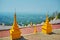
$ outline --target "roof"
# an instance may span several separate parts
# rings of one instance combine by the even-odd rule
[[[56,24],[60,23],[60,19],[53,19],[55,20],[51,20],[50,23],[52,24]]]

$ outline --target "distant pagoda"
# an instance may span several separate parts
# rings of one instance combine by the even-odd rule
[[[52,27],[50,23],[49,22],[48,15],[46,15],[46,20],[42,27],[42,33],[47,34],[52,33]]]
[[[16,13],[15,11],[14,17],[14,21],[11,29],[10,30],[10,36],[11,40],[21,38],[21,32],[16,21]]]

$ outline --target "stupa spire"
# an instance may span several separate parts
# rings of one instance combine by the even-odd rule
[[[15,23],[17,26],[16,17],[16,11],[15,9],[14,17],[14,21],[13,25]]]
[[[13,26],[16,26],[17,28],[17,22],[16,17],[16,13],[15,11],[14,18]]]
[[[48,25],[49,21],[48,14],[46,12],[46,19],[45,21]]]

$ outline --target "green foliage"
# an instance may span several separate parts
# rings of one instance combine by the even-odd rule
[[[58,13],[58,19],[60,19],[60,13]]]
[[[60,12],[58,13],[57,11],[56,15],[54,12],[49,18],[49,21],[52,20],[57,16],[58,19],[60,19]]]
[[[52,16],[50,18],[49,16],[49,21],[54,19],[56,17]]]

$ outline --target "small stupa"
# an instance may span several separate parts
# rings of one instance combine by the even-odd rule
[[[33,27],[34,31],[33,29],[33,34],[36,34],[37,32],[37,28],[35,24]]]
[[[31,21],[30,25],[33,26],[33,23]]]
[[[14,17],[14,21],[11,29],[10,30],[10,39],[12,40],[16,39],[21,38],[21,30],[20,30],[16,21],[16,13],[15,11]]]
[[[42,27],[42,33],[47,34],[53,33],[52,32],[52,27],[50,23],[49,22],[48,15],[46,15],[46,20]]]

